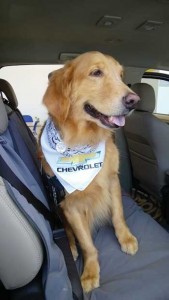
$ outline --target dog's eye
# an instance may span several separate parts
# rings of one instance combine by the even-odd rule
[[[123,72],[121,72],[120,75],[121,79],[123,79]]]
[[[103,75],[103,71],[99,69],[97,69],[93,71],[90,73],[90,76],[98,77],[102,77]]]
[[[124,76],[124,74],[123,70],[120,74],[121,79],[123,80]]]

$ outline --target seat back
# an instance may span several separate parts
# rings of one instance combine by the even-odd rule
[[[124,126],[125,134],[127,139],[131,160],[134,178],[136,179],[137,184],[147,192],[151,194],[156,198],[161,199],[161,189],[165,182],[165,173],[169,167],[169,157],[168,153],[169,145],[169,126],[154,116],[153,112],[155,108],[155,94],[153,88],[149,85],[145,83],[138,83],[131,86],[132,90],[136,92],[140,96],[141,100],[138,104],[136,109],[131,116],[127,118],[125,128]]]

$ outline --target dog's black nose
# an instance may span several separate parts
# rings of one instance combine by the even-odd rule
[[[133,93],[131,93],[127,94],[124,98],[123,96],[123,103],[125,107],[125,108],[130,109],[136,108],[135,107],[135,106],[140,99],[140,98],[137,94]]]

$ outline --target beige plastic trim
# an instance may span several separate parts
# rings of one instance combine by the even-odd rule
[[[34,230],[25,217],[12,200],[8,194],[5,188],[4,183],[0,176],[0,279],[4,285],[8,289],[13,289],[21,287],[29,283],[36,276],[40,269],[43,261],[43,249],[41,241],[38,235]]]

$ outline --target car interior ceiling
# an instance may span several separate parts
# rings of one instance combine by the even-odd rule
[[[115,57],[125,68],[124,82],[131,86],[140,82],[145,71],[150,68],[161,70],[169,70],[169,0],[127,0],[123,1],[111,0],[64,0],[60,1],[50,0],[1,0],[0,5],[0,68],[11,65],[38,64],[62,64],[82,53],[89,51],[96,50]],[[117,260],[109,256],[109,249],[115,244],[114,253],[118,256],[118,248],[105,229],[99,232],[95,241],[102,254],[102,264],[107,257],[110,263],[103,271],[102,285],[98,290],[86,295],[86,300],[96,299],[101,300],[107,295],[107,299],[127,300],[134,299],[141,299],[154,300],[157,292],[156,288],[160,281],[162,300],[166,300],[169,294],[167,290],[169,251],[168,233],[169,229],[169,167],[165,175],[165,179],[162,184],[163,190],[159,197],[155,198],[149,190],[143,189],[134,175],[135,171],[132,163],[133,145],[138,146],[138,133],[134,132],[136,128],[128,123],[125,130],[121,129],[115,133],[115,140],[120,152],[121,165],[119,175],[122,187],[125,191],[123,197],[126,218],[129,224],[139,237],[142,248],[138,261],[131,261],[131,270],[128,266],[130,259],[121,257]],[[56,283],[52,282],[51,277],[58,280],[58,299],[73,300],[71,296],[60,296],[61,289],[67,292],[65,286],[70,288],[69,280],[63,257],[59,254],[59,263],[53,260],[56,254],[50,243],[50,234],[46,220],[42,220],[38,217],[38,213],[33,210],[26,212],[27,204],[11,200],[12,198],[7,195],[9,206],[15,212],[9,225],[11,230],[10,235],[11,243],[17,248],[19,238],[25,240],[30,248],[24,250],[30,261],[32,256],[32,264],[25,263],[25,257],[22,257],[22,248],[19,252],[22,258],[21,265],[22,270],[18,270],[18,277],[9,279],[9,287],[0,275],[0,298],[4,300],[25,300],[29,299],[36,300],[55,300],[54,296],[48,296],[54,289]],[[0,120],[5,111],[4,125],[0,121],[0,138],[7,132],[11,142],[14,136],[10,127],[18,128],[20,143],[24,140],[30,161],[30,168],[37,169],[36,157],[31,157],[35,155],[31,136],[27,135],[26,130],[23,125],[19,128],[17,105],[13,108],[0,96]],[[141,207],[140,201],[146,205],[149,199],[157,208],[156,212],[160,212],[160,217],[154,215],[155,222],[148,217],[137,207],[130,202],[129,193]],[[15,214],[19,215],[26,227],[30,230],[32,239],[38,244],[32,246],[32,241],[27,239],[26,234],[22,232],[23,236],[17,237],[18,219],[15,223]],[[17,103],[12,87],[0,78],[0,93],[4,91],[4,86]],[[146,291],[140,288],[140,298],[135,290],[135,285],[139,291],[140,280],[144,281],[144,286],[149,283],[149,298],[146,298]],[[112,271],[110,267],[111,263],[115,265],[121,259],[122,273],[118,273],[118,263],[113,275],[109,276]],[[24,271],[30,267],[31,281],[26,278],[24,285],[22,282]],[[11,191],[11,185],[0,182],[0,189],[5,187],[9,189],[9,195],[15,195],[15,189]],[[39,265],[35,267],[35,276],[32,275],[34,260],[36,265],[36,255],[40,256]],[[75,263],[80,275],[83,263],[81,258]],[[37,195],[42,193],[44,186],[40,178]],[[21,176],[27,176],[28,170],[24,174],[21,162],[17,173],[21,172]],[[17,253],[14,269],[16,273],[20,260]],[[126,297],[122,292],[121,277],[126,290]],[[127,271],[129,275],[131,288],[128,289]],[[144,172],[146,168],[141,170],[143,162],[139,162],[139,170]],[[150,145],[142,139],[146,150]],[[43,278],[47,282],[44,290],[42,286]],[[30,185],[35,186],[34,178],[30,180]],[[165,121],[165,135],[169,130]],[[17,284],[12,286],[14,280],[18,280]],[[157,275],[164,274],[163,280]],[[16,120],[10,116],[17,114]],[[105,240],[107,251],[103,248]],[[152,166],[157,169],[157,162]],[[148,246],[144,246],[149,238]],[[148,113],[143,110],[142,115]],[[0,206],[2,200],[0,192]],[[4,260],[0,255],[0,262]],[[153,182],[153,170],[151,178]],[[14,233],[12,237],[12,226]],[[23,150],[23,145],[19,146]],[[3,217],[3,211],[0,215]]]
[[[150,68],[165,69],[169,68],[169,42],[167,38],[169,27],[168,17],[169,1],[165,0],[153,0],[149,1],[143,0],[127,0],[123,2],[108,0],[104,1],[100,0],[71,1],[67,0],[60,1],[48,0],[50,1],[32,0],[28,1],[12,0],[3,0],[0,5],[0,22],[1,26],[0,37],[1,52],[0,53],[0,65],[10,64],[33,63],[54,63],[61,62],[64,53],[76,54],[92,50],[97,50],[111,55],[118,59],[124,66]]]

